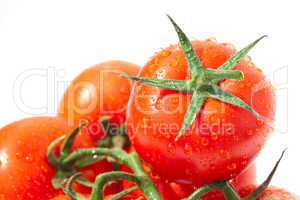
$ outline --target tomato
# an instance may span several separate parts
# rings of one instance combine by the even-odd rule
[[[48,145],[55,139],[63,134],[67,134],[71,131],[63,119],[48,117],[35,117],[22,120],[11,124],[5,127],[0,130],[0,199],[31,200],[47,200],[57,195],[59,191],[54,189],[51,184],[51,180],[55,172],[53,168],[48,163],[46,155]]]
[[[221,89],[241,99],[262,116],[264,120],[258,118],[250,112],[242,108],[209,98],[205,101],[201,111],[196,117],[195,121],[179,140],[175,141],[183,122],[191,97],[189,93],[173,91],[145,85],[137,82],[132,93],[129,103],[127,114],[127,127],[132,144],[143,160],[151,165],[154,171],[162,177],[180,183],[192,183],[198,186],[220,180],[228,180],[233,178],[248,166],[255,158],[264,144],[272,130],[275,112],[275,95],[272,87],[261,70],[252,63],[250,58],[243,59],[235,68],[244,73],[244,79],[239,81],[227,79],[220,83]],[[191,78],[185,57],[179,45],[172,45],[155,55],[142,69],[139,76],[148,78],[184,80]],[[191,42],[204,67],[216,69],[226,61],[236,52],[232,45],[222,44],[212,40]]]
[[[298,198],[296,196],[289,192],[283,189],[274,187],[270,187],[266,189],[258,199],[259,200],[297,200]],[[241,197],[245,197],[256,189],[257,186],[253,185],[248,186],[240,190],[240,193],[242,193]]]
[[[256,184],[256,168],[255,164],[252,164],[247,170],[243,172],[231,181],[231,183],[234,187],[236,191],[240,191],[243,188]],[[176,195],[178,199],[182,199],[187,197],[193,193],[197,188],[198,187],[193,186],[190,184],[184,184],[170,183],[170,185],[173,191]],[[212,191],[203,197],[203,199],[208,200],[225,200],[222,192],[218,191]],[[245,191],[241,193],[245,196],[245,195],[250,193],[250,191]]]
[[[285,191],[287,190],[271,187],[267,189],[266,189],[262,195],[259,199],[260,200],[297,200],[298,198],[294,195],[289,192]]]
[[[59,110],[59,115],[68,120],[69,125],[77,127],[81,122],[89,122],[88,131],[90,133],[91,137],[97,140],[102,138],[104,133],[98,123],[99,120],[103,117],[109,117],[111,118],[110,122],[119,125],[125,121],[125,114],[132,85],[130,81],[120,77],[120,73],[124,73],[132,75],[137,75],[139,68],[137,65],[122,61],[109,61],[95,65],[83,71],[71,84],[67,89],[61,102]]]
[[[197,188],[197,187],[191,184],[187,184],[182,183],[180,184],[163,179],[153,173],[149,167],[144,163],[143,165],[146,172],[150,175],[158,190],[162,194],[163,199],[168,200],[168,199],[173,200],[180,200],[185,198],[192,194]],[[256,164],[250,164],[252,165],[230,182],[234,187],[236,191],[240,191],[240,190],[256,184]],[[206,200],[224,200],[223,192],[218,191],[213,191],[203,197]],[[136,190],[128,195],[124,198],[129,200],[134,199],[141,197],[145,198],[141,190]],[[133,186],[134,184],[128,181],[123,181],[123,189],[127,189]],[[123,171],[128,172],[132,171],[125,166],[122,166],[121,169]],[[248,194],[252,191],[248,190],[242,192],[241,194],[244,195]],[[129,151],[133,151],[132,147]]]
[[[55,173],[55,169],[48,163],[46,155],[47,149],[50,143],[60,136],[71,133],[72,129],[68,125],[64,119],[57,117],[34,117],[15,122],[5,127],[0,130],[0,199],[41,200],[52,198],[60,192],[52,187],[51,181]],[[112,170],[112,164],[106,161],[102,161],[94,165],[85,168],[81,171],[86,177],[92,181],[99,173]],[[80,133],[75,141],[74,150],[78,148],[85,148],[92,147],[94,143],[88,135]],[[90,192],[84,186],[76,186],[80,192],[85,191]],[[116,190],[111,189],[113,193]]]

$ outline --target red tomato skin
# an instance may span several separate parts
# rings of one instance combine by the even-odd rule
[[[125,73],[134,76],[138,74],[139,68],[137,65],[123,61],[107,61],[93,66],[85,70],[73,80],[70,86],[68,87],[60,104],[58,115],[68,120],[69,125],[76,126],[83,122],[97,122],[101,117],[108,116],[112,118],[111,122],[119,124],[123,123],[125,119],[127,105],[131,90],[132,85],[131,81],[121,77],[120,74]]]
[[[69,134],[73,129],[69,127],[67,123],[63,118],[57,117],[34,117],[18,121],[4,127],[0,131],[0,199],[31,200],[47,200],[62,192],[52,187],[51,181],[55,173],[55,169],[49,164],[46,155],[47,149],[50,143],[60,136]],[[102,161],[94,165],[82,169],[82,173],[89,179],[93,181],[98,174],[112,170],[112,164],[106,161]],[[86,133],[82,132],[81,131],[75,140],[74,149],[93,147],[94,143]],[[76,189],[80,192],[89,193],[90,189],[82,186],[76,185]],[[117,191],[113,187],[108,187],[108,193],[113,193]]]
[[[49,200],[72,200],[66,195],[60,194],[62,195],[59,195]]]
[[[231,181],[231,183],[237,192],[238,191],[239,191],[243,188],[247,188],[248,187],[256,184],[256,168],[255,164],[252,164],[251,166]],[[198,188],[190,184],[182,184],[170,183],[171,187],[173,191],[176,195],[178,200],[179,199],[183,199],[187,197],[193,193],[193,192]],[[203,197],[204,200],[225,200],[223,193],[219,191],[212,191]],[[239,192],[240,194],[240,195],[244,196],[250,193],[250,191],[246,190],[247,191]]]
[[[97,176],[98,175],[103,173],[112,171],[113,169],[113,164],[105,160],[102,161],[87,167],[81,170],[81,171],[86,178],[92,182],[94,182]],[[120,184],[118,183],[114,183],[107,186],[106,187],[104,193],[105,195],[114,194],[122,189]],[[91,188],[86,187],[82,185],[76,184],[74,184],[74,189],[78,192],[86,195],[91,193]]]
[[[296,197],[296,196],[289,192],[283,189],[273,187],[269,187],[271,188],[266,189],[262,195],[259,199],[260,200],[297,200],[300,199]]]
[[[154,172],[167,179],[180,183],[192,183],[199,186],[218,180],[228,180],[233,178],[247,167],[255,158],[266,141],[271,130],[275,113],[275,97],[273,89],[263,73],[248,59],[244,59],[236,68],[244,73],[245,78],[241,81],[226,80],[221,83],[221,88],[230,93],[239,97],[251,106],[261,115],[266,118],[267,122],[258,119],[248,111],[213,99],[208,99],[190,129],[176,143],[174,140],[182,124],[191,96],[188,94],[165,90],[136,83],[130,99],[127,114],[127,126],[130,138],[134,147],[144,161],[150,164]],[[166,79],[176,79],[180,80],[189,79],[188,67],[184,55],[176,44],[163,50],[153,57],[142,69],[139,75],[143,77]],[[222,64],[234,54],[235,50],[231,45],[218,43],[214,41],[209,40],[205,41],[194,41],[193,45],[204,66],[208,68],[216,68]],[[261,89],[255,93],[255,89]]]
[[[177,195],[174,193],[173,189],[169,184],[168,182],[155,175],[151,175],[151,177],[157,189],[161,195],[164,200],[179,200]],[[142,200],[147,200],[141,190],[137,190],[122,198],[125,200],[131,200],[139,198],[142,198]],[[130,182],[126,181],[123,181],[123,187],[126,189],[132,187],[134,184]]]
[[[184,199],[191,195],[197,188],[197,187],[191,184],[185,184],[181,183],[181,184],[176,183],[165,180],[154,174],[148,166],[144,162],[144,168],[151,177],[157,188],[164,200],[179,200]],[[253,191],[252,186],[256,184],[256,164],[251,164],[247,169],[231,181],[231,183],[237,192],[238,191],[242,190],[239,194],[243,197],[249,194]],[[212,191],[203,197],[204,200],[225,200],[222,192],[218,191]],[[124,199],[129,200],[136,199],[142,197],[146,199],[143,194],[141,190],[137,190],[124,197]],[[134,184],[128,181],[123,181],[123,189],[127,189],[133,186]],[[125,166],[121,166],[121,170],[127,172],[131,171]],[[133,151],[132,147],[129,151]],[[244,188],[252,188],[250,190]]]
[[[291,193],[284,189],[271,186],[270,187],[266,189],[263,193],[258,199],[259,200],[299,200],[299,198],[295,195]],[[241,197],[245,197],[256,189],[258,187],[255,185],[251,185],[247,187],[241,189],[240,192],[242,194]]]
[[[58,194],[59,190],[54,189],[51,184],[51,180],[55,172],[53,168],[48,163],[46,156],[47,147],[52,141],[63,134],[67,134],[71,131],[63,119],[48,117],[35,117],[22,120],[11,124],[5,127],[0,130],[0,152],[1,157],[0,168],[0,199],[11,200],[48,200]]]

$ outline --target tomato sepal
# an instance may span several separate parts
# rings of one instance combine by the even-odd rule
[[[216,70],[205,69],[190,41],[186,35],[171,17],[168,14],[167,16],[173,25],[178,36],[179,42],[188,63],[188,67],[191,75],[191,80],[165,80],[152,78],[136,77],[122,74],[123,77],[140,82],[142,84],[150,86],[182,92],[191,93],[192,95],[192,99],[184,118],[181,128],[178,133],[175,142],[184,134],[194,121],[197,115],[201,110],[206,98],[211,98],[245,109],[254,115],[257,119],[262,120],[263,118],[249,105],[241,99],[221,89],[218,85],[222,80],[226,79],[243,80],[244,76],[242,72],[237,70],[233,70],[236,65],[240,63],[240,62],[255,45],[264,38],[267,36],[265,35],[262,36],[242,49]]]

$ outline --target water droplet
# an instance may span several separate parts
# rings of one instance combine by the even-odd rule
[[[254,131],[250,129],[250,130],[247,131],[247,135],[250,136],[252,136],[254,133]]]
[[[25,155],[25,161],[30,163],[34,161],[34,159],[31,155],[27,155],[26,157]]]
[[[175,154],[176,150],[175,144],[173,142],[168,144],[168,149],[167,149],[169,153],[174,154]]]
[[[212,135],[211,133],[211,139],[216,141],[217,139],[218,141],[218,134],[213,133]]]
[[[248,67],[255,67],[255,64],[252,62],[251,61],[248,65]]]
[[[8,161],[8,156],[5,150],[2,150],[0,153],[0,167],[3,168],[7,165]]]
[[[226,169],[231,170],[235,170],[237,168],[237,164],[236,163],[232,163],[226,167],[228,168]]]
[[[242,163],[242,166],[246,166],[247,165],[247,161],[242,161],[241,165]]]
[[[204,137],[204,138],[201,139],[201,143],[203,146],[207,146],[209,143],[208,139]]]
[[[166,71],[163,69],[161,69],[157,71],[156,74],[156,78],[159,79],[164,79],[166,75]]]
[[[170,66],[174,68],[177,67],[178,63],[178,60],[176,59],[172,61],[171,60]]]
[[[191,176],[192,174],[192,173],[190,169],[186,169],[185,172],[185,173],[187,176]]]
[[[185,144],[184,149],[185,154],[189,156],[191,156],[193,154],[193,150],[191,145],[189,144]]]
[[[210,168],[211,170],[215,170],[216,168],[217,167],[213,164],[210,164]]]
[[[160,55],[163,57],[166,57],[170,55],[171,53],[171,51],[167,49],[166,49],[162,51],[161,51]]]
[[[262,126],[264,124],[262,120],[258,119],[256,122],[257,126]]]

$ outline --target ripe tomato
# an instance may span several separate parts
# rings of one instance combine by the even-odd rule
[[[72,129],[69,127],[64,119],[57,117],[35,117],[22,120],[11,124],[5,127],[0,130],[0,199],[32,200],[47,200],[57,195],[61,191],[53,189],[51,181],[55,173],[54,168],[48,164],[46,155],[47,149],[51,142],[60,136],[71,133]],[[112,165],[106,161],[101,161],[101,162],[86,168],[82,171],[85,176],[91,180],[94,180],[95,176],[102,172],[112,170]],[[93,142],[88,135],[80,133],[75,141],[74,148],[85,148],[93,146]],[[77,185],[78,191],[86,191],[86,188]]]
[[[54,189],[51,184],[51,180],[55,172],[53,168],[48,163],[46,155],[48,145],[56,138],[71,131],[63,119],[48,117],[36,117],[22,120],[11,124],[5,127],[0,130],[0,199],[31,200],[47,200],[57,195],[59,191]]]
[[[173,182],[168,181],[161,178],[153,173],[149,167],[144,163],[144,168],[146,172],[150,175],[158,190],[162,194],[163,199],[168,200],[180,200],[186,198],[194,192],[198,188],[191,184],[186,184],[182,183],[180,184]],[[231,181],[231,183],[238,192],[243,188],[247,188],[248,186],[252,186],[256,184],[256,168],[255,164],[251,164],[251,166]],[[203,197],[206,200],[225,200],[222,192],[218,191],[213,191]],[[129,200],[144,197],[142,198],[146,199],[143,194],[141,190],[136,190],[128,195],[124,198]],[[123,189],[127,189],[133,186],[134,184],[128,181],[123,181]],[[122,165],[121,169],[122,171],[131,172],[128,168]],[[245,195],[248,194],[253,190],[249,191],[248,190],[241,193]],[[129,151],[133,151],[132,147]]]
[[[289,192],[283,189],[272,187],[268,187],[258,199],[259,200],[297,200],[300,199],[296,197],[296,196]],[[244,188],[240,190],[240,193],[242,193],[241,197],[245,197],[249,194],[255,190],[256,186],[255,185],[251,185],[249,186]]]
[[[259,199],[260,200],[297,200],[298,198],[294,195],[289,192],[285,191],[287,190],[271,187],[267,189],[266,189],[262,195]]]
[[[137,65],[122,61],[110,61],[95,65],[83,71],[71,84],[66,91],[60,105],[59,111],[59,115],[68,120],[69,125],[73,126],[77,126],[81,123],[87,121],[91,123],[88,127],[88,131],[95,140],[101,139],[104,133],[97,123],[102,117],[111,117],[111,122],[120,125],[125,121],[125,114],[129,97],[131,90],[131,83],[130,81],[120,77],[119,73],[125,73],[133,75],[137,75],[139,68]]]
[[[262,121],[247,110],[212,99],[207,99],[192,125],[179,140],[175,142],[176,137],[181,127],[191,98],[190,94],[167,90],[149,86],[140,83],[136,84],[129,103],[127,115],[127,126],[130,138],[134,147],[144,161],[150,164],[155,172],[162,177],[179,183],[188,182],[200,185],[219,180],[227,180],[233,178],[252,162],[264,144],[272,129],[271,125],[273,121],[275,110],[275,98],[273,88],[266,78],[262,71],[253,64],[250,59],[244,59],[235,68],[245,73],[242,81],[228,80],[221,82],[220,86],[223,90],[240,98],[266,119]],[[183,80],[190,79],[190,76],[185,56],[177,44],[163,50],[153,57],[141,70],[140,77],[147,77],[161,79],[168,79]],[[217,68],[226,61],[236,52],[231,45],[218,43],[211,40],[205,41],[193,41],[193,46],[205,68]]]
[[[256,168],[255,164],[252,164],[248,169],[239,175],[231,181],[231,183],[234,187],[236,191],[239,191],[243,188],[257,184],[256,183]],[[193,193],[197,188],[198,187],[193,186],[190,184],[184,184],[170,183],[171,186],[173,191],[176,195],[178,199],[182,199],[187,197]],[[222,192],[218,191],[212,191],[203,197],[203,199],[208,200],[225,200]],[[243,193],[245,195],[250,193],[250,191],[246,192],[245,190]]]

